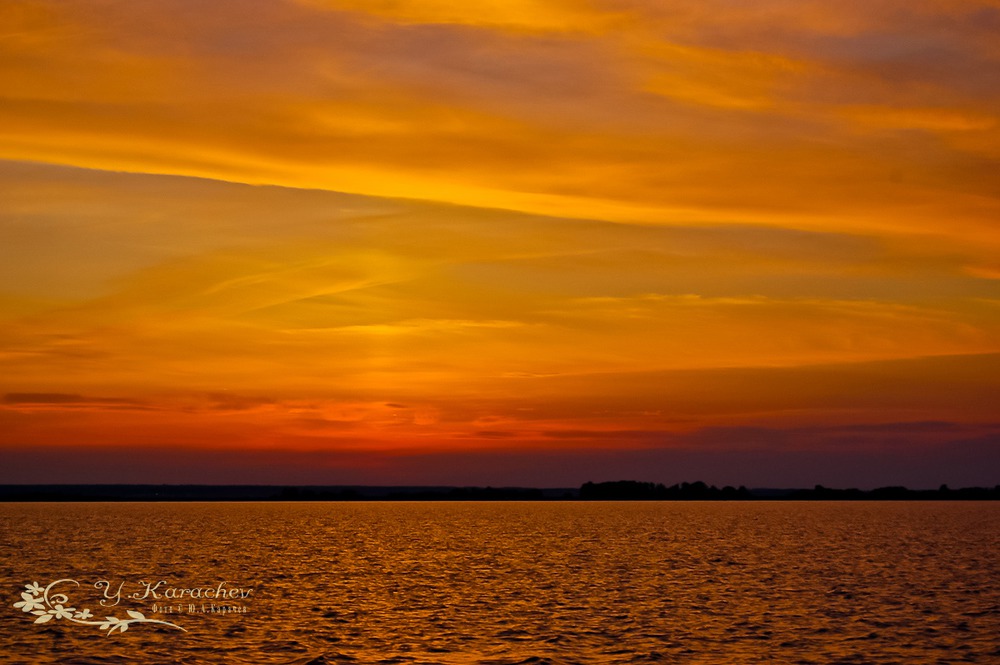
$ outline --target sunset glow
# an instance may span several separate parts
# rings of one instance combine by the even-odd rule
[[[300,0],[113,2],[0,0],[0,457],[0,482],[162,482],[561,485],[616,478],[789,486],[995,484],[1000,457],[1000,4],[994,0],[847,2],[594,0],[486,1]]]

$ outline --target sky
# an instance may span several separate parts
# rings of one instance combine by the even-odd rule
[[[0,483],[202,483],[567,486],[618,479],[782,487],[968,486],[1000,484],[1000,2],[996,0],[765,0],[749,3],[720,0],[217,0],[0,0]]]

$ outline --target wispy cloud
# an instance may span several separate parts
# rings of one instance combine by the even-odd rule
[[[128,398],[89,397],[81,395],[60,393],[7,393],[3,399],[3,403],[20,409],[27,408],[45,408],[68,409],[77,408],[124,409],[145,409],[149,406],[142,401]]]
[[[995,247],[996,194],[988,181],[968,178],[997,159],[996,90],[989,77],[1000,57],[991,37],[997,10],[991,4],[885,3],[832,12],[817,1],[745,9],[728,3],[574,2],[531,3],[531,11],[506,3],[477,3],[316,2],[259,4],[252,13],[229,1],[185,13],[168,4],[114,5],[93,13],[83,3],[16,3],[9,13],[4,67],[3,156],[103,168],[196,175],[574,215],[605,215],[621,221],[735,220],[818,228],[933,230],[944,214]]]

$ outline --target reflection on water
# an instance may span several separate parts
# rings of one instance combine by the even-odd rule
[[[0,504],[0,583],[3,593],[0,663],[481,663],[495,665],[519,663],[998,663],[1000,654],[1000,503],[279,503],[93,504]],[[39,625],[13,604],[31,581],[44,584],[61,578],[118,583],[161,580],[178,589],[228,585],[255,589],[244,614],[183,614],[163,616],[188,630],[142,624],[109,636],[97,628],[58,619]],[[71,600],[103,613],[93,589],[78,588]],[[149,601],[131,601],[129,606],[150,614]]]

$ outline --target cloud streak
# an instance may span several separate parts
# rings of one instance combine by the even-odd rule
[[[661,8],[658,3],[540,3],[532,13],[491,4],[460,11],[441,3],[261,3],[253,13],[226,2],[179,13],[172,5],[117,5],[90,12],[86,3],[13,4],[4,70],[4,157],[159,173],[180,173],[256,183],[273,183],[649,223],[732,220],[802,227],[935,231],[943,214],[995,248],[996,190],[981,174],[997,160],[996,89],[981,80],[1000,56],[984,34],[997,9],[987,4],[928,5],[917,12],[892,2],[879,13],[857,5],[841,19],[813,1],[794,9],[746,10],[730,6]]]

